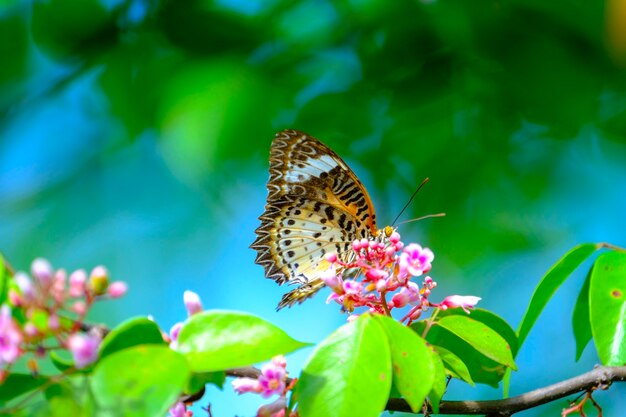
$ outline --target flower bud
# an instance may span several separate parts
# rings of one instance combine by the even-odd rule
[[[31,265],[31,271],[33,278],[39,282],[42,287],[46,287],[50,285],[52,281],[53,275],[53,269],[50,263],[46,259],[40,258],[36,258]]]
[[[126,294],[127,290],[127,285],[125,282],[121,281],[116,281],[110,284],[107,290],[108,295],[112,298],[119,298]]]
[[[108,286],[108,272],[104,266],[96,266],[92,271],[90,275],[90,285],[93,290],[95,295],[102,295],[105,293]]]
[[[456,308],[460,307],[467,313],[469,313],[469,309],[475,308],[475,306],[481,299],[480,297],[472,296],[467,296],[453,295],[445,298],[442,303],[439,304],[439,308],[444,310],[448,308]]]
[[[392,300],[393,304],[395,308],[401,308],[405,306],[409,301],[409,297],[407,293],[402,291],[393,295]]]
[[[69,293],[70,297],[75,298],[85,295],[85,283],[87,279],[87,275],[83,268],[75,271],[70,275],[69,280],[69,286],[70,284]]]
[[[183,297],[184,303],[189,317],[190,316],[199,313],[203,311],[203,309],[200,298],[195,292],[189,291],[184,291]]]
[[[94,336],[82,334],[73,334],[68,339],[68,347],[73,357],[76,368],[81,369],[91,364],[97,360],[98,350],[100,344],[100,340]]]

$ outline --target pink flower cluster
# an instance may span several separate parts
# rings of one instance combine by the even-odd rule
[[[60,348],[69,350],[72,354],[76,368],[81,369],[97,360],[97,352],[100,342],[98,337],[81,332],[81,327],[88,312],[95,301],[106,298],[117,298],[123,296],[127,290],[126,284],[120,281],[109,283],[108,272],[102,265],[94,268],[89,275],[83,270],[74,271],[69,276],[64,269],[55,270],[47,260],[39,258],[32,262],[30,276],[23,272],[17,272],[9,286],[8,303],[0,306],[0,380],[6,377],[12,364],[26,353],[32,353],[35,358],[43,357],[48,350]],[[38,372],[38,365],[34,359],[27,362],[32,372]]]
[[[284,356],[280,355],[273,358],[271,362],[263,366],[259,375],[257,378],[246,378],[248,377],[237,378],[232,381],[233,389],[239,394],[250,392],[260,394],[265,398],[269,398],[273,395],[280,395],[277,399],[271,403],[261,406],[257,412],[257,417],[284,417],[287,405],[286,393],[294,387],[294,382],[287,385],[286,361]]]
[[[352,248],[356,255],[355,259],[348,262],[341,261],[334,252],[327,254],[326,258],[332,265],[319,276],[333,292],[328,298],[327,302],[334,301],[341,305],[344,310],[352,313],[356,308],[366,307],[370,313],[390,315],[393,309],[402,308],[408,305],[413,306],[401,321],[408,320],[408,324],[420,317],[423,310],[429,307],[449,308],[462,307],[466,310],[473,307],[481,298],[454,296],[462,299],[447,299],[438,305],[427,300],[437,283],[427,276],[422,280],[421,286],[412,281],[413,278],[422,276],[431,270],[434,255],[431,250],[414,243],[405,246],[400,239],[400,235],[395,230],[384,242],[364,239],[353,241]],[[352,314],[347,320],[353,320],[358,315]]]

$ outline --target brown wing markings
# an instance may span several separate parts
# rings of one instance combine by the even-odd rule
[[[334,248],[340,257],[347,260],[354,255],[350,245],[354,238],[375,236],[377,232],[373,205],[366,189],[353,172],[337,154],[317,139],[295,130],[285,130],[277,134],[270,149],[270,178],[267,185],[268,197],[264,213],[259,217],[261,224],[256,230],[257,237],[251,246],[257,253],[255,262],[263,266],[266,276],[281,285],[287,282],[302,285],[284,296],[278,308],[304,300],[319,290],[323,285],[316,275],[325,259],[321,256],[319,261],[315,261],[305,251],[294,258],[286,259],[288,249],[283,244],[288,238],[282,235],[287,231],[292,233],[291,237],[302,240],[301,245],[291,247],[296,250],[308,244],[303,241],[315,242],[317,250]],[[309,229],[281,224],[281,218],[303,220],[293,213],[297,210],[310,214],[311,206],[325,211],[319,217],[326,216],[328,230],[339,231],[342,239],[324,240],[321,236],[313,239],[305,234]]]

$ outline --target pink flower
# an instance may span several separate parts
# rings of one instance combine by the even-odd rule
[[[35,296],[35,292],[31,278],[26,274],[22,272],[17,272],[14,277],[14,279],[20,291],[24,301],[27,303],[31,302]]]
[[[12,316],[10,308],[6,305],[3,305],[0,309],[0,366],[14,363],[22,353],[20,346],[23,340],[23,336],[20,330]]]
[[[31,272],[33,277],[39,282],[42,287],[46,287],[50,285],[52,281],[53,277],[53,269],[50,263],[46,259],[40,258],[36,258],[31,265]]]
[[[405,272],[413,276],[419,276],[429,271],[432,267],[431,263],[434,258],[433,252],[427,248],[422,248],[419,244],[411,243],[405,248],[400,256],[399,263],[400,271]]]
[[[348,294],[361,294],[363,287],[362,283],[351,279],[349,280],[345,280],[343,284],[343,288],[345,293]]]
[[[389,273],[383,269],[377,268],[368,268],[365,274],[366,278],[370,280],[375,281],[382,279],[386,279],[389,275]]]
[[[482,298],[474,296],[468,296],[452,295],[445,298],[442,303],[437,306],[443,310],[445,310],[448,308],[456,308],[461,307],[466,313],[470,313],[468,309],[472,309]]]
[[[119,298],[126,294],[128,288],[126,283],[122,281],[116,281],[112,283],[108,287],[107,291],[108,295],[112,298]]]
[[[192,411],[186,409],[186,405],[185,404],[181,402],[177,402],[169,409],[169,413],[167,417],[189,417],[193,415]]]
[[[199,313],[203,311],[203,309],[200,298],[195,292],[189,291],[185,291],[183,295],[183,300],[189,316]]]
[[[261,373],[258,378],[258,381],[261,388],[261,395],[266,398],[276,394],[282,394],[286,387],[285,381],[286,379],[286,372],[284,367],[271,362],[261,367]]]
[[[286,396],[281,396],[273,402],[269,404],[264,405],[259,408],[257,412],[257,417],[279,417],[284,416],[285,409],[287,404]]]
[[[76,368],[80,369],[84,368],[97,360],[98,354],[98,349],[100,344],[100,340],[93,336],[82,334],[72,334],[68,339],[68,347],[73,357]]]
[[[75,271],[70,275],[69,280],[69,293],[70,297],[75,298],[85,295],[85,284],[87,277],[86,270],[80,269]]]
[[[262,389],[258,379],[244,377],[240,378],[237,378],[232,381],[232,386],[235,392],[242,394],[250,392],[259,393]]]
[[[401,308],[407,305],[409,301],[409,295],[404,292],[401,291],[393,295],[392,299],[393,307],[396,308]]]
[[[169,332],[169,336],[171,340],[170,346],[171,348],[175,348],[177,343],[177,339],[183,325],[182,321],[174,324],[171,328]]]
[[[319,275],[320,279],[331,289],[336,292],[342,293],[343,291],[342,286],[343,282],[341,278],[337,273],[334,265],[332,265],[326,270],[322,271]]]

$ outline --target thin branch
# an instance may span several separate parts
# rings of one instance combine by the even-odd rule
[[[463,401],[442,401],[440,405],[439,414],[479,415],[500,416],[509,416],[521,411],[539,406],[576,393],[597,389],[608,389],[612,382],[626,382],[626,366],[618,367],[597,366],[594,370],[561,382],[531,391],[517,396],[498,400],[474,401],[469,400]],[[227,376],[256,378],[260,373],[259,369],[252,367],[245,367],[226,371]],[[387,402],[386,411],[412,412],[409,406],[404,399],[392,398]],[[433,412],[428,404],[428,414]],[[288,378],[288,384],[292,379]]]
[[[509,416],[517,412],[536,407],[576,393],[594,389],[608,389],[612,382],[626,382],[626,366],[614,367],[598,366],[593,370],[584,374],[569,379],[513,397],[497,400],[475,401],[442,401],[440,405],[439,414],[453,414],[470,415],[485,414],[493,416]],[[410,408],[404,399],[394,399],[388,401],[386,410],[391,411],[411,412]]]

